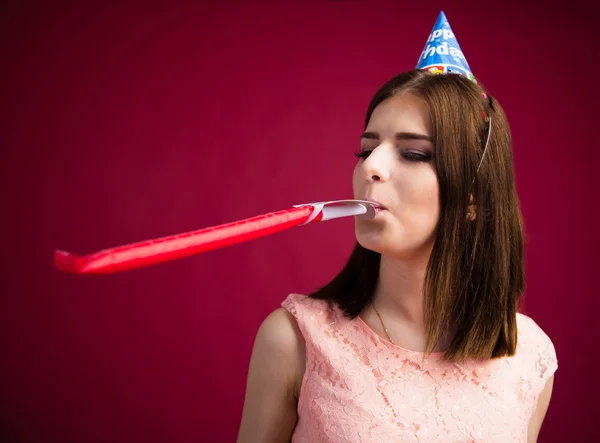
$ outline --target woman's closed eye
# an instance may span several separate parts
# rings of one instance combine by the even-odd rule
[[[405,159],[412,162],[428,162],[432,159],[432,155],[429,153],[418,152],[412,151],[404,151],[399,154]],[[369,157],[369,156],[373,150],[371,149],[362,149],[362,150],[354,153],[355,156],[364,160]]]
[[[401,154],[404,158],[410,161],[423,162],[428,162],[432,159],[432,155],[429,153],[418,152],[410,151],[406,151]]]

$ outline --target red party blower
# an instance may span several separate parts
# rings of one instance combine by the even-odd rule
[[[296,205],[288,209],[261,215],[229,223],[180,234],[110,248],[83,256],[55,249],[54,262],[57,269],[66,273],[85,275],[114,273],[136,269],[187,257],[262,237],[297,226],[349,216],[357,216],[363,219],[371,219],[376,215],[378,204],[361,200],[338,200],[332,201]]]

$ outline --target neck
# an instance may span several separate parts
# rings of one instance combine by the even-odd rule
[[[380,311],[385,311],[390,320],[401,321],[408,325],[412,325],[420,330],[424,329],[423,298],[423,286],[428,257],[423,257],[407,260],[399,260],[382,255],[380,264],[379,277],[373,302]]]
[[[424,305],[423,286],[429,256],[420,259],[404,260],[395,259],[382,255],[380,264],[379,277],[373,300],[372,302],[383,317],[391,338],[395,339],[395,344],[417,351],[421,351],[425,348],[426,334],[423,306]],[[433,352],[445,351],[450,344],[455,330],[442,331],[440,339],[434,347]],[[373,324],[377,324],[377,320],[373,319]]]

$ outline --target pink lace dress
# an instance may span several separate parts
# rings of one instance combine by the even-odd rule
[[[526,442],[528,425],[539,395],[548,379],[557,369],[557,360],[552,342],[532,319],[518,313],[518,350],[514,357],[457,364],[441,361],[442,353],[433,354],[423,361],[423,354],[401,348],[380,337],[359,318],[348,320],[337,306],[330,308],[327,302],[311,299],[299,294],[290,294],[282,304],[296,319],[306,343],[306,368],[302,383],[298,405],[298,421],[292,439],[293,443],[440,442],[482,442],[491,443]]]

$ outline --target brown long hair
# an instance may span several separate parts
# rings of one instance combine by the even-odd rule
[[[453,325],[457,332],[444,356],[445,360],[457,362],[469,359],[484,359],[514,355],[517,343],[516,314],[520,297],[524,289],[524,233],[514,177],[511,134],[506,116],[499,103],[489,95],[485,99],[483,87],[459,75],[435,75],[419,69],[395,76],[378,90],[368,106],[365,123],[365,129],[373,111],[381,102],[399,93],[410,93],[421,97],[429,106],[433,126],[434,158],[439,183],[441,212],[435,241],[426,271],[424,286],[424,311],[427,334],[425,354],[431,352],[445,329]],[[357,243],[345,266],[333,280],[309,297],[333,301],[351,318],[357,317],[373,298],[379,275],[380,254],[366,249]],[[487,133],[483,113],[491,117],[491,133],[485,157],[481,163]],[[476,209],[475,221],[466,221],[467,208],[471,203]]]

